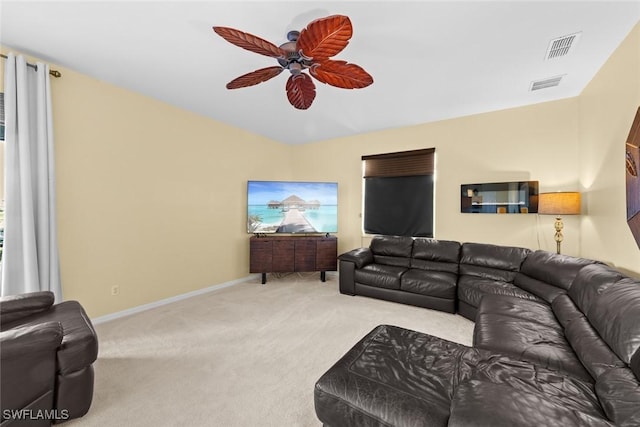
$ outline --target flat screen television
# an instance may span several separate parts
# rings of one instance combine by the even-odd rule
[[[337,209],[338,184],[334,182],[260,181],[248,181],[247,188],[247,232],[256,234],[269,233],[336,233],[338,220]]]

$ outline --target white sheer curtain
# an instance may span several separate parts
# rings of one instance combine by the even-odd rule
[[[49,290],[54,293],[57,302],[62,300],[59,265],[56,223],[56,200],[55,193],[53,137],[49,68],[48,64],[38,63],[35,70],[27,65],[25,58],[21,55],[16,56],[10,53],[5,64],[5,226],[1,282],[1,295],[11,295],[26,292]]]

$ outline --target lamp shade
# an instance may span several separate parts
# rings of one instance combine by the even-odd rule
[[[539,193],[538,214],[557,215],[576,215],[580,214],[581,208],[581,194],[578,192],[552,192],[548,193]]]

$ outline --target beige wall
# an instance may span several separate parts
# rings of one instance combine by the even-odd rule
[[[625,223],[623,144],[640,98],[638,83],[640,34],[637,27],[580,97],[467,117],[296,146],[284,145],[56,66],[64,77],[52,80],[56,150],[61,265],[65,298],[81,300],[92,318],[243,277],[248,274],[248,237],[245,232],[247,179],[285,179],[331,181],[339,182],[339,252],[368,243],[361,229],[362,187],[361,155],[436,147],[436,238],[484,242],[555,250],[552,216],[465,214],[459,213],[459,187],[466,183],[537,179],[542,191],[583,190],[588,216],[566,217],[563,253],[603,259],[632,271],[640,271],[640,253]],[[112,285],[120,285],[120,296],[110,296]]]
[[[548,216],[518,215],[460,214],[460,184],[522,180],[539,180],[541,191],[574,190],[578,188],[578,163],[566,160],[575,157],[578,145],[578,102],[576,98],[566,100],[396,129],[294,147],[294,158],[318,160],[297,162],[292,173],[298,178],[335,180],[339,182],[339,226],[340,250],[347,250],[367,243],[368,239],[363,238],[361,221],[362,198],[361,155],[435,147],[436,151],[436,191],[435,238],[483,242],[555,250],[553,218]],[[579,218],[566,217],[565,223],[564,253],[577,255],[579,251]]]
[[[522,246],[536,249],[555,250],[553,217],[541,215],[502,215],[460,214],[459,209],[459,184],[482,182],[521,180],[539,180],[540,191],[577,190],[583,192],[583,216],[564,216],[563,253],[606,261],[632,274],[640,274],[640,252],[626,223],[626,211],[624,171],[624,144],[640,100],[640,24],[638,24],[580,96],[575,98],[410,127],[354,136],[294,147],[294,158],[327,160],[295,164],[293,174],[299,178],[335,180],[339,182],[340,214],[339,225],[340,251],[368,244],[369,238],[362,233],[361,219],[362,199],[361,155],[435,147],[437,160],[435,238]]]
[[[288,160],[281,169],[266,166],[289,158],[289,147],[220,123],[70,72],[66,72],[55,93],[57,163],[61,262],[65,295],[88,301],[92,315],[104,314],[235,279],[248,275],[248,249],[246,229],[246,180],[252,177],[267,179],[290,179]],[[110,297],[112,284],[120,284],[120,297]]]
[[[59,241],[64,298],[80,300],[92,318],[243,277],[248,275],[248,236],[246,232],[246,179],[291,179],[290,147],[91,78],[61,67],[55,66],[64,77],[52,80],[57,178]],[[120,296],[111,296],[112,285],[120,285]]]
[[[626,222],[625,154],[624,147],[634,116],[640,104],[640,24],[638,24],[579,97],[580,121],[580,149],[578,158],[580,163],[580,182],[586,197],[586,207],[589,214],[582,218],[581,230],[582,238],[581,252],[584,256],[608,261],[621,268],[640,273],[640,251]]]

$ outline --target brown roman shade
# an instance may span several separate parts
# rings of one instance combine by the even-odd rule
[[[366,233],[384,235],[433,237],[433,224],[435,152],[434,148],[363,156],[362,160],[364,164],[364,211],[363,228]]]
[[[435,148],[424,149],[382,154],[361,156],[364,163],[364,178],[383,177],[418,176],[433,175],[434,171],[434,166]]]

